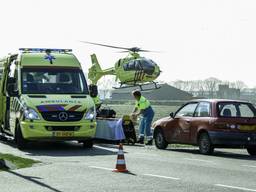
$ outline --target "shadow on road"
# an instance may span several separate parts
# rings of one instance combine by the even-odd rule
[[[40,186],[48,189],[54,192],[63,192],[46,184],[35,179],[42,179],[42,178],[30,176],[25,176],[19,173],[9,170],[5,171],[8,172],[8,173],[24,179]]]
[[[16,145],[14,141],[15,140],[10,139],[2,138],[0,139],[0,143],[11,146],[12,147],[16,147]]]
[[[112,155],[116,155],[116,152],[110,150],[99,148],[94,147],[91,149],[87,149],[82,147],[82,145],[74,142],[55,142],[53,143],[31,143],[31,146],[30,146],[25,150],[22,151],[26,152],[26,155],[33,156],[49,156],[56,157],[75,156],[93,156]]]
[[[208,155],[211,156],[225,158],[232,159],[247,160],[251,161],[255,161],[256,159],[256,157],[254,157],[250,156],[250,155],[233,152],[228,151],[219,151],[222,149],[216,149],[212,155]],[[185,149],[179,148],[175,149],[168,149],[166,150],[177,152],[189,153],[198,155],[205,156],[205,155],[200,154],[199,150],[195,148],[188,149],[188,148]]]

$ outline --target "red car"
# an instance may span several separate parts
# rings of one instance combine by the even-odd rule
[[[245,147],[250,155],[256,155],[256,109],[251,103],[247,102],[231,100],[210,99],[208,100],[193,100],[187,103],[180,108],[175,113],[171,113],[169,117],[163,118],[153,123],[155,146],[160,149],[165,149],[170,144],[176,143],[198,145],[201,153],[204,154],[212,154],[215,148],[220,147],[234,147],[236,148]]]

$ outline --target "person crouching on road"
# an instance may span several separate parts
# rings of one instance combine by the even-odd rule
[[[137,90],[132,92],[133,95],[136,100],[135,108],[132,114],[133,116],[138,117],[140,114],[142,118],[141,119],[139,127],[139,131],[140,133],[138,143],[143,144],[144,144],[144,136],[146,132],[146,137],[147,141],[146,145],[152,145],[153,141],[153,137],[151,129],[151,126],[154,115],[154,112],[149,101],[144,97],[142,96],[140,91]]]

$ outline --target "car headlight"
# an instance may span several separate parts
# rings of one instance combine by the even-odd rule
[[[25,118],[29,120],[40,120],[40,118],[37,112],[33,109],[28,108],[28,109],[25,110],[24,113]]]
[[[95,108],[94,107],[90,108],[86,113],[85,118],[87,120],[92,120],[96,118],[96,115]]]

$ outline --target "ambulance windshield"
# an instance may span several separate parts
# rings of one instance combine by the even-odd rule
[[[71,68],[51,68],[53,69],[45,68],[22,68],[22,93],[25,94],[88,94],[88,90],[86,81],[82,71],[83,70]]]

